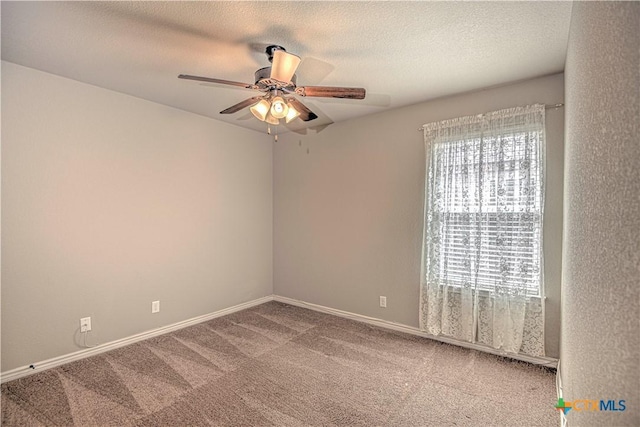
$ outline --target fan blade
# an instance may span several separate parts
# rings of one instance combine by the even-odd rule
[[[226,109],[220,112],[220,114],[231,114],[236,112],[251,105],[255,104],[260,101],[263,97],[261,96],[256,96],[258,97],[253,97],[245,100]]]
[[[177,78],[186,79],[214,83],[229,85],[250,89],[257,89],[256,85],[238,82],[219,79],[205,77],[188,75],[180,74]]]
[[[298,87],[295,93],[301,96],[314,97],[348,98],[349,99],[364,99],[366,94],[365,88],[330,87],[320,86],[308,86],[304,87]]]
[[[300,114],[299,118],[304,121],[310,121],[319,117],[306,107],[306,106],[296,99],[292,97],[287,99],[288,101]]]
[[[295,55],[289,53],[283,50],[274,50],[270,78],[276,80],[287,83],[290,83],[301,60],[301,58]]]

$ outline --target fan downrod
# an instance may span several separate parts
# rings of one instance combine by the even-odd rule
[[[284,47],[277,45],[270,45],[266,47],[266,53],[268,57],[268,61],[271,63],[273,62],[273,58],[275,51],[280,50],[285,51],[286,53],[286,49]]]

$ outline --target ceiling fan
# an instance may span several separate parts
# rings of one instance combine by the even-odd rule
[[[360,99],[364,99],[366,94],[365,89],[361,88],[318,86],[296,86],[297,77],[295,73],[301,59],[297,56],[287,52],[282,46],[270,45],[265,49],[271,66],[258,69],[255,73],[255,84],[250,84],[213,78],[181,74],[177,78],[228,85],[261,91],[264,95],[252,97],[221,111],[220,114],[231,114],[248,107],[255,117],[270,124],[277,125],[282,118],[288,123],[297,118],[307,122],[319,117],[293,95],[304,97],[318,97]]]

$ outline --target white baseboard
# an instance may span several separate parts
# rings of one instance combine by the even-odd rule
[[[99,354],[153,337],[167,333],[239,311],[274,300],[280,302],[313,310],[385,328],[471,349],[482,351],[531,363],[556,368],[558,359],[548,358],[540,358],[517,354],[504,353],[486,346],[458,341],[450,338],[431,335],[417,328],[384,320],[353,313],[277,295],[270,295],[207,314],[124,338],[65,355],[34,363],[34,370],[29,366],[24,366],[5,372],[0,373],[0,384],[78,360]]]
[[[9,371],[0,373],[0,383],[10,381],[65,364],[92,356],[150,338],[200,323],[252,307],[273,300],[273,296],[270,295],[207,314],[131,336],[99,345],[93,348],[85,349],[65,355],[34,363],[34,368],[27,366],[20,367]]]
[[[285,297],[274,295],[273,299],[280,302],[313,310],[350,319],[388,329],[406,333],[450,344],[510,358],[548,367],[556,368],[557,364],[557,359],[544,357],[537,357],[520,354],[515,354],[502,352],[491,347],[478,344],[464,342],[441,336],[434,336],[423,331],[418,328],[384,320],[349,312]]]

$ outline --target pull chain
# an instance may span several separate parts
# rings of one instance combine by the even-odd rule
[[[277,125],[276,125],[274,133],[274,142],[278,142],[278,136],[277,129]],[[267,128],[267,134],[270,135],[272,134],[271,129],[271,127],[268,123]]]

